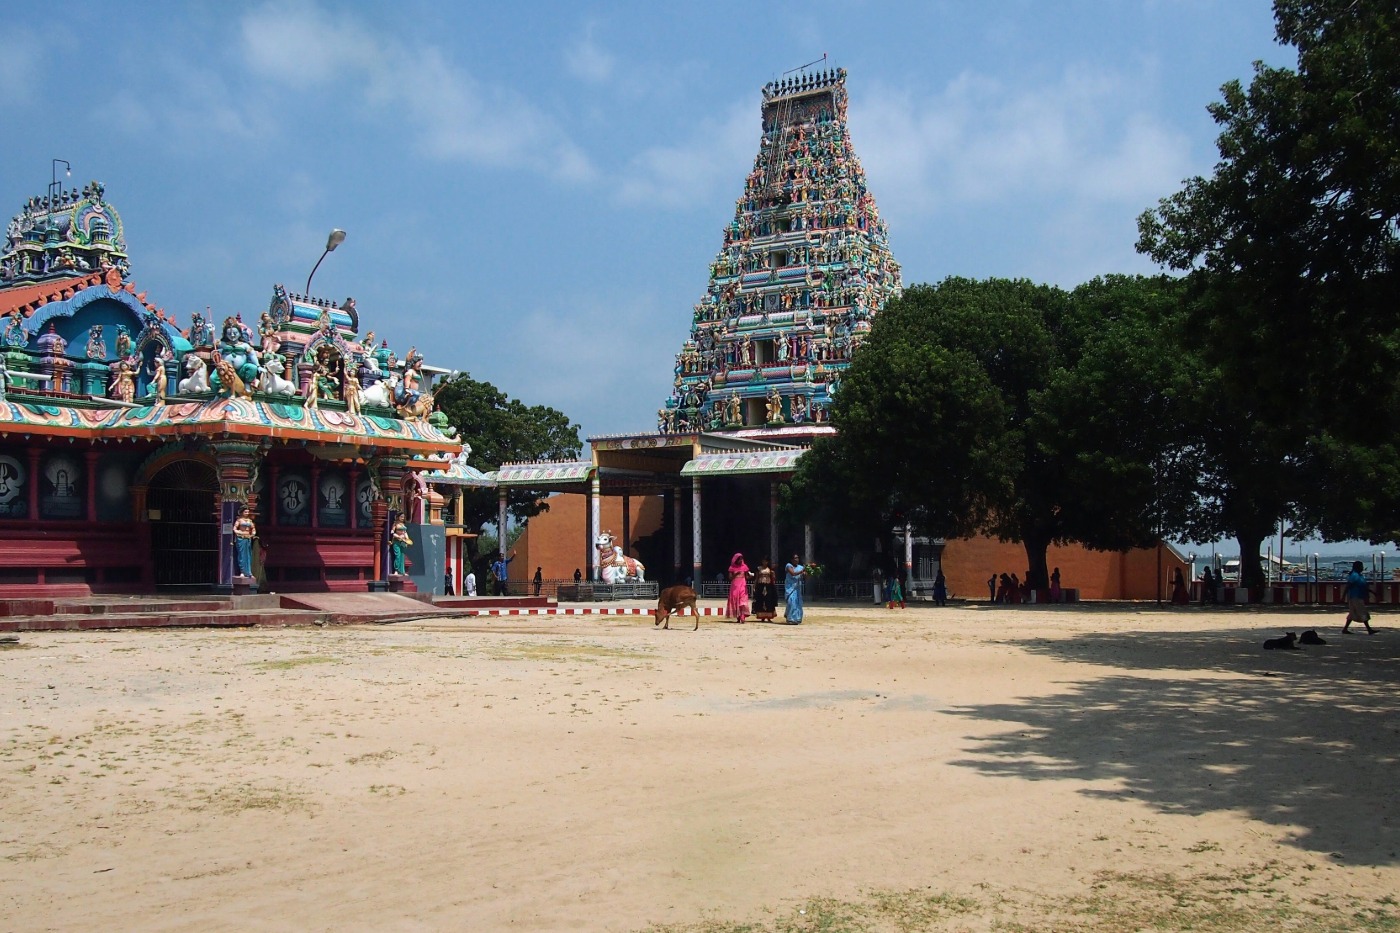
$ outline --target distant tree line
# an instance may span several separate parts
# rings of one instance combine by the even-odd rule
[[[1400,240],[1400,13],[1392,0],[1275,0],[1276,38],[1299,53],[1296,69],[1256,65],[1248,87],[1231,80],[1208,110],[1220,126],[1218,162],[1211,177],[1195,177],[1140,217],[1137,248],[1174,274],[1101,277],[1069,291],[1027,281],[950,279],[910,288],[882,311],[846,374],[830,414],[839,432],[804,456],[787,500],[804,517],[873,533],[907,521],[927,533],[949,537],[985,533],[1025,545],[1032,587],[1047,585],[1046,548],[1071,541],[1099,550],[1148,545],[1165,535],[1198,540],[1235,537],[1243,554],[1256,554],[1280,521],[1332,540],[1400,541],[1400,286],[1396,255]],[[1263,583],[1258,562],[1243,560],[1242,583]]]

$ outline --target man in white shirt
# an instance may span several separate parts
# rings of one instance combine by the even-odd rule
[[[474,572],[469,570],[465,578],[464,584],[465,590],[465,595],[470,596],[477,596],[477,589],[476,578]]]

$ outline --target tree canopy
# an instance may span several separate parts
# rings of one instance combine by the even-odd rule
[[[1400,422],[1400,305],[1394,300],[1400,272],[1400,159],[1394,142],[1400,122],[1400,12],[1389,0],[1275,0],[1276,38],[1299,52],[1296,70],[1256,64],[1250,85],[1229,81],[1209,111],[1222,130],[1217,142],[1220,158],[1211,177],[1194,177],[1139,219],[1139,250],[1190,277],[1187,336],[1215,385],[1214,419],[1205,425],[1204,479],[1217,493],[1198,517],[1201,530],[1237,534],[1243,553],[1257,553],[1260,535],[1288,514],[1329,536],[1395,540],[1400,533],[1400,459],[1395,440]]]
[[[1025,545],[1032,585],[1047,585],[1046,549],[1052,542],[1077,541],[1101,549],[1149,543],[1168,515],[1163,492],[1172,462],[1166,451],[1170,422],[1177,422],[1180,392],[1190,382],[1177,375],[1177,358],[1163,350],[1177,305],[1173,280],[1115,277],[1097,280],[1072,293],[1022,280],[950,278],[935,286],[914,286],[885,308],[847,372],[831,413],[838,434],[817,444],[803,460],[794,482],[797,492],[814,500],[813,511],[885,525],[902,519],[931,534],[950,537],[982,532]]]
[[[582,449],[578,424],[572,424],[562,412],[546,406],[530,406],[509,397],[490,383],[476,380],[465,372],[437,386],[434,396],[438,407],[472,448],[468,463],[487,472],[506,462],[545,459],[577,459]],[[477,528],[496,521],[498,503],[495,491],[467,489],[465,493],[465,524]],[[518,522],[547,510],[546,492],[511,489],[508,499],[508,511]]]

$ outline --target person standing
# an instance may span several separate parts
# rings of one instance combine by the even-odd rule
[[[994,572],[989,578],[987,582],[989,593],[989,602],[995,604],[997,601],[997,577]]]
[[[1061,578],[1060,569],[1055,566],[1050,578],[1050,599],[1052,603],[1060,603],[1062,599]]]
[[[785,619],[788,624],[800,624],[803,620],[803,599],[802,588],[803,578],[806,574],[806,569],[801,562],[799,555],[794,554],[790,563],[785,565]]]
[[[1342,633],[1349,634],[1350,625],[1354,622],[1361,622],[1365,627],[1368,634],[1375,634],[1369,623],[1370,615],[1366,602],[1371,590],[1363,570],[1363,562],[1354,561],[1346,580],[1346,590],[1348,611]]]
[[[935,578],[933,591],[935,604],[941,607],[946,605],[947,595],[946,577],[940,568]]]
[[[753,609],[756,620],[764,622],[772,622],[776,614],[776,598],[775,575],[770,559],[766,557],[761,560],[755,575],[755,582],[753,594]]]
[[[905,608],[902,585],[898,573],[891,575],[889,580],[888,595],[888,608],[892,610],[897,607],[901,609]]]
[[[542,567],[538,565],[533,578],[533,595],[537,597],[540,595],[543,582]]]
[[[492,565],[492,570],[495,580],[495,596],[508,596],[508,588],[507,584],[509,563],[516,557],[515,551],[511,551],[509,555],[501,554]]]
[[[573,581],[575,585],[579,584],[582,579],[582,573],[580,568],[576,568],[573,574]]]
[[[1174,569],[1171,600],[1172,605],[1186,605],[1190,603],[1189,594],[1182,570],[1179,567]]]
[[[726,614],[743,624],[750,611],[749,596],[747,581],[750,574],[750,569],[744,560],[742,553],[736,552],[733,556],[728,569],[729,587]]]
[[[477,596],[477,582],[473,569],[469,568],[464,581],[465,596]]]
[[[1202,571],[1200,579],[1201,587],[1201,592],[1200,601],[1202,605],[1213,602],[1214,590],[1214,575],[1210,567],[1206,566]]]

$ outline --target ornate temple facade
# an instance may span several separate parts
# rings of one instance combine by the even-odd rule
[[[431,369],[414,348],[401,357],[362,324],[353,299],[338,303],[274,288],[266,310],[246,316],[195,312],[183,328],[133,283],[121,217],[95,181],[78,192],[57,188],[29,200],[8,225],[0,260],[0,595],[81,595],[93,592],[146,592],[169,585],[227,591],[259,582],[278,591],[412,586],[410,579],[389,579],[391,538],[398,523],[426,524],[441,501],[421,477],[447,474],[463,446],[440,413],[432,413]],[[238,563],[234,526],[246,505],[259,531],[251,568]],[[418,569],[441,580],[441,551]]]
[[[676,357],[674,391],[657,414],[660,433],[717,432],[791,442],[819,433],[848,362],[870,329],[872,316],[901,291],[900,267],[889,250],[888,235],[854,149],[847,124],[846,71],[838,68],[767,84],[762,91],[762,131],[757,155],[710,273],[707,292],[694,309],[690,335]]]

